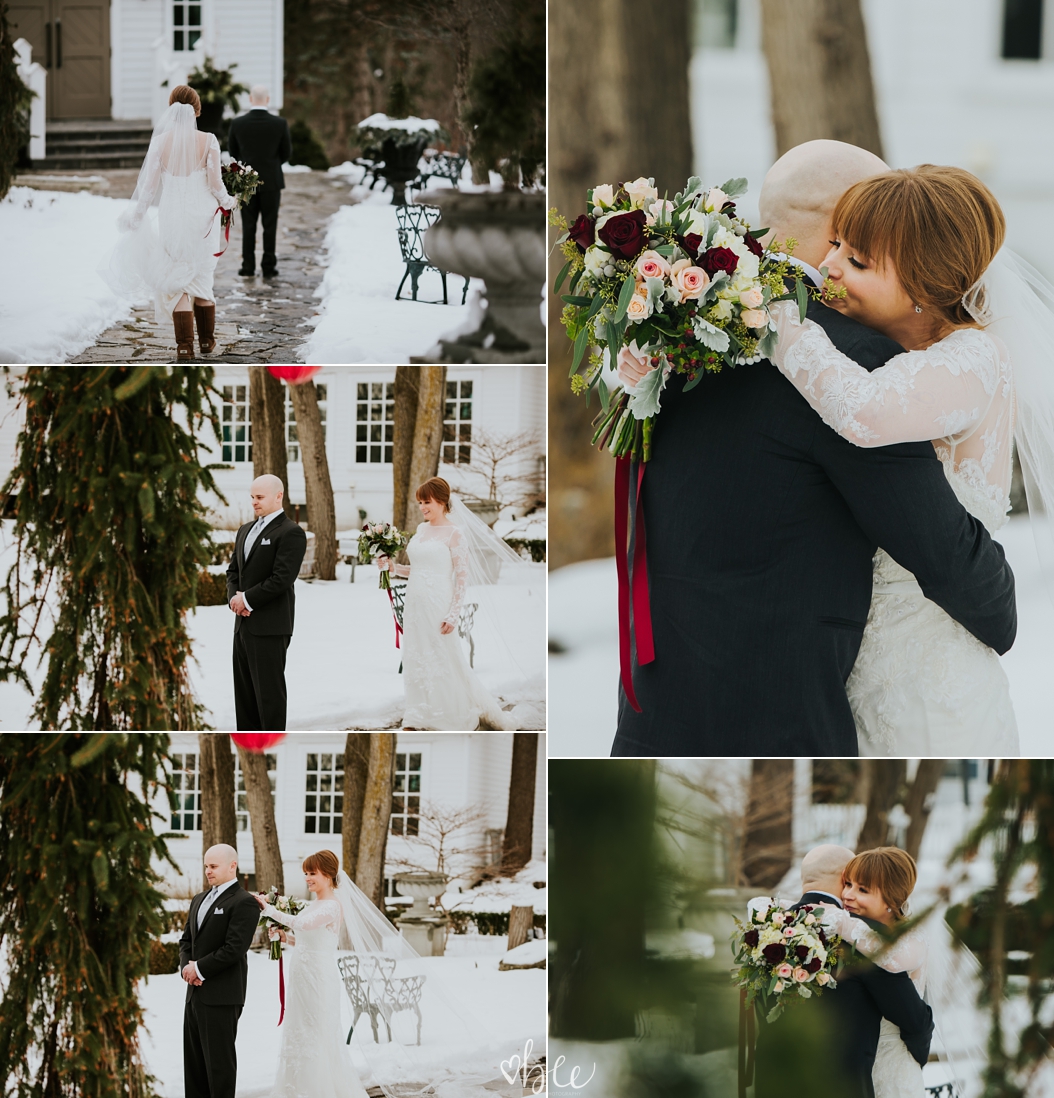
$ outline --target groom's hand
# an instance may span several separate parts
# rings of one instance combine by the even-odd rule
[[[182,970],[181,975],[184,981],[194,986],[200,986],[203,982],[198,973],[194,962],[190,961]]]
[[[617,372],[620,379],[625,385],[634,386],[656,367],[652,366],[647,359],[634,355],[627,347],[623,347],[620,351],[617,358]]]
[[[229,605],[233,612],[241,616],[249,616],[251,612],[245,604],[242,592],[238,592],[230,601]]]

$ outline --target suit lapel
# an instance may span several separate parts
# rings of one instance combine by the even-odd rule
[[[232,886],[228,887],[218,894],[209,907],[201,924],[201,929],[203,930],[217,906],[222,900],[232,898],[240,886],[237,883]]]

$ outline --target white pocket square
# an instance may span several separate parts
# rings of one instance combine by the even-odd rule
[[[216,914],[223,914],[224,912],[222,908],[218,908],[214,910],[215,915]]]
[[[261,544],[264,545],[270,545],[271,543],[270,539],[262,539]]]

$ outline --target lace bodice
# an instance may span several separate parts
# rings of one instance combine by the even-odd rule
[[[835,348],[822,326],[810,320],[800,321],[797,306],[787,301],[771,308],[780,337],[772,360],[831,428],[856,446],[875,447],[914,441],[932,441],[960,502],[992,531],[1004,526],[1009,508],[1014,411],[1011,363],[1003,343],[980,329],[959,329],[926,349],[901,353],[870,373]]]
[[[875,931],[863,920],[852,915],[847,911],[831,907],[824,907],[823,922],[845,940],[850,942],[864,955],[874,959],[875,964],[890,972],[908,971],[921,996],[924,990],[927,949],[925,941],[920,933],[914,930],[902,934],[892,943]]]
[[[452,523],[434,526],[426,522],[422,522],[407,546],[407,553],[411,562],[409,567],[395,564],[391,566],[397,575],[409,577],[413,568],[448,570],[452,572],[453,592],[449,607],[443,621],[457,627],[468,584],[468,557],[458,527]]]
[[[263,914],[289,928],[295,932],[297,948],[310,950],[315,949],[336,949],[342,916],[339,902],[335,899],[311,901],[302,912],[295,916],[281,912],[268,903],[263,909]]]
[[[151,142],[140,178],[140,192],[137,204],[132,215],[132,223],[137,224],[143,217],[167,179],[183,179],[189,177],[181,171],[174,172],[166,157],[166,141],[162,138]],[[211,132],[207,137],[201,163],[195,171],[204,173],[205,186],[220,207],[226,210],[234,209],[237,204],[236,199],[227,192],[222,180],[219,143]]]

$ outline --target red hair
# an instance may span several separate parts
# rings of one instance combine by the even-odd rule
[[[318,872],[330,878],[335,888],[336,882],[336,877],[339,871],[339,863],[337,857],[330,850],[323,850],[308,856],[302,863],[303,872]]]
[[[417,488],[416,495],[417,500],[421,502],[432,500],[440,503],[447,513],[450,509],[450,503],[451,491],[450,486],[445,479],[438,477],[432,477]]]

